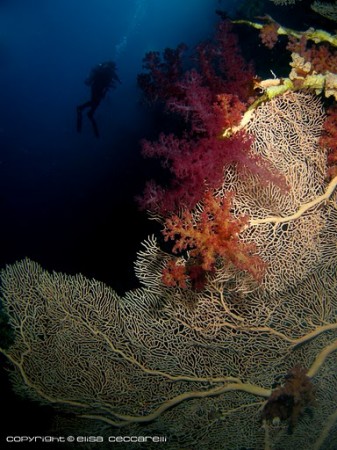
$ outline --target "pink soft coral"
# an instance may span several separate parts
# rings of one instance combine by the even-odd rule
[[[262,42],[267,48],[271,49],[274,47],[278,40],[278,33],[279,25],[274,22],[272,22],[265,24],[261,29],[259,35]]]
[[[143,155],[149,157],[161,157],[162,165],[173,173],[174,177],[169,187],[165,189],[153,181],[147,183],[143,196],[137,200],[141,207],[165,215],[182,208],[191,209],[200,201],[207,190],[220,188],[223,181],[224,167],[235,163],[242,176],[246,176],[244,169],[259,176],[262,186],[271,182],[286,190],[284,179],[260,157],[251,155],[250,149],[253,138],[240,131],[229,138],[224,138],[215,134],[193,139],[186,137],[178,139],[174,134],[167,135],[161,134],[157,142],[152,143],[148,141],[143,141]],[[226,123],[226,113],[219,119]]]
[[[328,71],[329,72],[336,73],[337,61],[337,51],[333,47],[328,44],[323,43],[317,44],[311,44],[311,46],[308,46],[308,42],[305,36],[303,36],[299,39],[292,37],[289,38],[289,42],[286,48],[291,51],[299,54],[307,61],[311,63],[312,71],[323,74]]]
[[[246,165],[249,159],[250,140],[241,133],[227,140],[222,137],[224,130],[238,124],[246,108],[243,88],[253,76],[251,67],[246,65],[239,51],[236,38],[230,32],[231,24],[227,23],[220,23],[214,41],[199,47],[196,67],[182,74],[182,54],[185,48],[182,44],[175,50],[166,49],[162,60],[157,52],[149,52],[144,61],[144,67],[148,72],[139,75],[138,81],[148,99],[152,101],[157,99],[165,103],[166,111],[172,113],[179,118],[180,132],[165,134],[161,134],[156,142],[142,141],[142,152],[144,156],[161,158],[163,167],[170,169],[172,176],[169,186],[165,188],[152,181],[148,183],[142,197],[137,199],[140,207],[165,215],[182,207],[190,209],[200,200],[206,190],[220,187],[223,177],[223,172],[226,165],[236,162],[240,165]],[[253,167],[255,162],[249,161],[248,166]]]
[[[142,152],[145,157],[156,157],[161,159],[163,167],[168,168],[172,175],[169,185],[165,188],[153,182],[148,183],[143,196],[137,199],[140,207],[165,216],[182,208],[191,209],[200,201],[207,190],[219,188],[223,181],[223,176],[226,166],[236,164],[239,171],[246,173],[243,168],[260,176],[262,182],[284,183],[262,159],[251,155],[250,150],[252,139],[241,132],[231,137],[224,137],[224,131],[238,125],[247,106],[246,102],[253,75],[251,67],[246,65],[238,49],[236,37],[231,33],[231,25],[226,22],[220,24],[214,41],[198,46],[198,59],[199,72],[195,67],[180,77],[176,76],[179,70],[168,70],[166,63],[163,68],[156,55],[151,60],[151,75],[160,97],[165,100],[165,109],[179,118],[180,132],[166,134],[162,133],[157,141],[151,142],[144,140],[142,144]],[[179,53],[175,52],[172,64],[176,67]],[[173,73],[172,84],[168,83],[167,73]],[[165,71],[161,77],[161,70]]]
[[[258,167],[255,160],[249,157],[249,152],[251,140],[242,133],[238,134],[228,139],[207,136],[197,139],[178,138],[172,134],[168,135],[161,134],[158,141],[153,143],[147,141],[143,142],[143,155],[148,156],[156,156],[161,158],[163,166],[169,169],[174,175],[173,179],[169,188],[165,189],[152,181],[147,184],[143,196],[138,200],[142,207],[165,215],[180,208],[192,209],[201,198],[206,190],[219,188],[223,181],[224,166],[234,163],[254,169]]]

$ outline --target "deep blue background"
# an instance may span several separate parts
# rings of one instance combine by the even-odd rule
[[[151,164],[140,157],[140,138],[156,137],[156,119],[150,111],[140,104],[141,93],[137,87],[136,77],[142,68],[142,59],[147,51],[175,47],[184,41],[191,50],[195,44],[212,36],[219,17],[215,13],[216,9],[226,9],[232,16],[242,2],[238,0],[0,0],[0,268],[26,256],[42,264],[46,269],[74,273],[79,272],[107,283],[121,293],[137,284],[133,274],[132,264],[142,241],[154,230],[154,225],[138,209],[133,197],[142,192],[146,180],[150,178]],[[84,82],[93,66],[110,58],[116,61],[121,84],[105,98],[96,113],[101,139],[96,139],[88,122],[84,121],[82,135],[77,135],[75,128],[75,106],[89,99],[89,90]],[[296,14],[289,15],[287,8],[275,8],[272,2],[265,0],[266,12],[272,11],[273,16],[282,22],[296,19]],[[248,30],[256,41],[247,40],[246,56],[256,62],[261,48],[256,30]],[[304,3],[300,1],[300,30],[306,28],[308,16],[301,13]],[[275,62],[259,69],[259,75],[270,76],[270,69],[276,66]],[[132,226],[132,233],[126,230],[128,226]],[[274,16],[280,12],[285,17]]]
[[[156,117],[139,103],[141,97],[136,80],[146,51],[174,47],[183,41],[190,47],[212,35],[217,18],[215,9],[223,6],[223,2],[211,0],[0,0],[0,268],[24,257],[33,259],[49,270],[57,270],[72,274],[79,272],[107,283],[121,293],[138,285],[133,273],[133,262],[142,241],[156,226],[146,218],[146,213],[138,211],[134,196],[141,193],[150,171],[148,163],[140,155],[140,139],[155,135]],[[50,409],[16,398],[10,390],[5,370],[0,370],[2,414],[0,447],[4,445],[3,435],[43,434],[51,419]],[[88,122],[84,121],[82,135],[76,133],[76,105],[89,99],[89,90],[84,82],[93,66],[108,59],[115,59],[122,84],[108,95],[96,113],[101,139],[96,139]],[[8,365],[1,356],[1,364]]]
[[[0,4],[0,202],[1,219],[0,248],[0,267],[26,256],[40,263],[49,270],[59,270],[70,273],[79,272],[106,282],[120,292],[134,285],[132,262],[139,247],[139,241],[147,236],[153,227],[144,214],[138,211],[133,197],[140,193],[147,178],[147,166],[140,156],[139,139],[150,135],[153,124],[152,114],[139,104],[140,95],[136,81],[145,51],[174,47],[183,41],[191,47],[199,41],[212,35],[217,18],[215,10],[226,3],[211,0],[2,0]],[[111,91],[98,110],[96,116],[101,135],[99,141],[94,137],[89,123],[85,122],[80,136],[75,131],[75,107],[88,99],[89,91],[84,81],[93,66],[108,59],[116,60],[121,83],[115,91]],[[133,229],[132,235],[126,229],[130,224]]]

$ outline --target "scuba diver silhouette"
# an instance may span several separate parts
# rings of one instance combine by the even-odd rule
[[[96,110],[110,88],[116,88],[116,82],[122,83],[121,82],[116,73],[116,64],[111,61],[107,61],[95,66],[92,70],[89,76],[85,81],[86,85],[91,87],[91,99],[77,107],[77,131],[81,133],[82,127],[82,111],[89,108],[87,115],[92,124],[93,130],[96,137],[99,138],[99,133],[96,121],[95,122],[94,115]]]

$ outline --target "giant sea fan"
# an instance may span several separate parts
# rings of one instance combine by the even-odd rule
[[[307,92],[285,94],[257,108],[244,130],[255,136],[252,151],[274,164],[287,180],[289,191],[284,192],[272,183],[263,186],[253,173],[241,178],[235,164],[225,169],[223,184],[216,194],[223,198],[229,189],[234,195],[232,215],[250,215],[248,226],[239,236],[243,243],[254,243],[258,255],[267,263],[267,271],[258,284],[249,273],[218,260],[216,274],[211,274],[203,290],[165,286],[162,282],[162,271],[171,256],[160,249],[155,238],[148,238],[136,262],[136,273],[143,286],[120,297],[110,288],[94,280],[44,271],[38,264],[25,260],[3,269],[1,276],[3,305],[15,334],[14,343],[1,351],[12,364],[12,380],[17,392],[32,399],[72,413],[85,423],[86,432],[108,435],[166,435],[165,448],[216,449],[330,449],[329,442],[336,441],[336,393],[337,308],[336,245],[337,222],[335,180],[325,181],[326,155],[318,144],[325,115],[319,99]],[[281,403],[287,394],[287,410]],[[127,448],[140,448],[137,442]]]

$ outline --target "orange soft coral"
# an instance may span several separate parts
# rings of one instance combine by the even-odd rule
[[[312,70],[320,74],[324,74],[328,72],[336,73],[337,61],[337,51],[331,46],[327,44],[323,43],[314,45],[315,44],[308,45],[307,37],[303,36],[299,39],[290,36],[288,41],[287,49],[302,56],[306,62],[310,62]]]
[[[180,217],[174,215],[166,220],[163,232],[166,240],[175,240],[175,244],[172,252],[177,253],[186,250],[190,250],[190,256],[200,260],[202,269],[208,272],[214,270],[216,260],[219,256],[226,262],[234,265],[237,269],[246,271],[252,275],[255,280],[260,281],[263,276],[265,269],[265,264],[262,260],[256,253],[256,248],[254,244],[245,243],[239,239],[239,235],[247,225],[249,218],[246,214],[237,218],[233,217],[230,211],[233,197],[233,193],[228,193],[222,198],[216,197],[209,192],[204,196],[203,207],[203,211],[196,220],[190,211],[185,211]]]
[[[187,276],[185,266],[180,264],[180,265],[174,260],[169,260],[166,266],[162,272],[162,281],[166,286],[171,287],[176,286],[182,288],[186,288],[187,286],[186,282]]]

